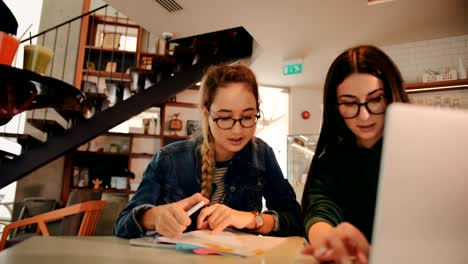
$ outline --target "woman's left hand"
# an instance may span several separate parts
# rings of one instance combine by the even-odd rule
[[[213,235],[221,231],[230,226],[240,229],[245,228],[249,228],[253,224],[255,215],[249,212],[238,211],[231,208],[223,204],[214,204],[203,209],[200,213],[197,220],[197,228],[202,229],[211,228]]]

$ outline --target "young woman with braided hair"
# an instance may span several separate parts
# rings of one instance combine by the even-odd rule
[[[178,142],[165,146],[155,155],[145,172],[141,183],[133,198],[117,219],[115,227],[117,236],[128,238],[143,236],[148,231],[154,231],[167,237],[177,237],[186,231],[209,228],[216,234],[228,227],[264,234],[279,236],[300,235],[304,234],[300,219],[300,206],[296,199],[293,189],[283,176],[272,149],[262,140],[254,137],[257,121],[260,115],[258,86],[254,74],[248,67],[241,65],[229,66],[223,65],[211,67],[203,77],[200,92],[200,108],[202,116],[202,134],[188,140]],[[201,200],[210,205],[190,217],[186,211]],[[265,199],[268,210],[262,212],[262,198]]]

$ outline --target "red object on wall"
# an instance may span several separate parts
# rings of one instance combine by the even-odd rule
[[[310,112],[308,111],[304,111],[301,113],[301,117],[306,120],[310,118]]]

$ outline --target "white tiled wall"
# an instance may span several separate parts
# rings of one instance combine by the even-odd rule
[[[422,82],[422,74],[428,69],[440,72],[444,72],[446,68],[458,69],[458,58],[461,58],[466,69],[468,69],[468,35],[463,35],[461,36],[457,36],[439,39],[430,40],[406,43],[397,45],[385,46],[381,47],[393,60],[399,68],[406,83]]]

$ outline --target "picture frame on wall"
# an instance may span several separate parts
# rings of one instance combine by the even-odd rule
[[[120,39],[122,34],[113,32],[112,33],[108,32],[104,32],[103,35],[101,46],[104,48],[113,49],[118,49],[120,45]]]
[[[78,187],[88,187],[89,183],[89,168],[81,168],[80,171],[79,176]]]
[[[197,133],[200,129],[200,121],[198,120],[187,120],[186,129],[187,127],[187,136],[191,136]]]
[[[73,169],[73,177],[72,186],[74,187],[78,187],[79,182],[80,178],[80,167],[76,166]]]
[[[117,68],[117,62],[107,62],[105,71],[108,72],[116,72]]]

